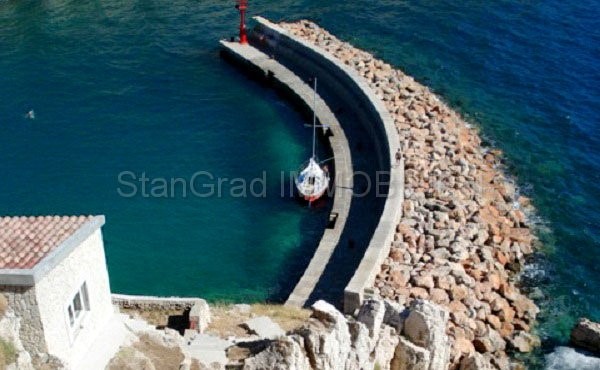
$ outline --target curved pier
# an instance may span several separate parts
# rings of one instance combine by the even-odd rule
[[[344,173],[349,175],[338,178],[332,213],[338,212],[338,220],[333,230],[327,229],[310,263],[286,304],[301,306],[317,299],[326,299],[334,303],[343,303],[344,312],[352,313],[359,307],[365,295],[365,290],[371,287],[383,261],[388,255],[401,214],[404,189],[404,170],[403,159],[396,158],[400,150],[400,140],[392,118],[381,100],[356,72],[325,51],[291,34],[286,30],[261,17],[254,17],[257,25],[250,35],[252,46],[221,41],[223,54],[266,79],[272,79],[310,108],[310,87],[302,81],[314,76],[319,78],[320,85],[318,111],[324,108],[325,112],[317,112],[321,122],[335,122],[338,133],[334,132],[333,139],[344,134],[344,150],[332,143],[334,152],[337,177]],[[369,187],[376,181],[382,182],[375,195],[353,197],[351,192],[339,189],[353,189],[356,195],[364,187],[364,183],[357,186],[357,181],[352,182],[355,170],[367,172]],[[342,167],[337,163],[339,150],[349,163],[354,163],[354,167]]]
[[[352,198],[353,181],[352,174],[352,162],[348,142],[338,120],[322,98],[318,94],[315,112],[319,122],[328,126],[324,131],[334,155],[334,189],[333,204],[330,214],[329,223],[311,260],[300,280],[286,302],[287,305],[302,307],[306,302],[313,291],[325,269],[326,265],[339,242],[346,223]],[[284,92],[303,108],[312,112],[313,91],[309,85],[288,69],[264,53],[249,45],[244,45],[234,42],[221,41],[221,52],[223,57],[243,67],[260,79],[275,83],[277,88]]]
[[[297,73],[304,74],[314,71],[325,84],[331,95],[335,95],[344,106],[353,108],[356,115],[355,119],[361,121],[370,131],[376,149],[381,171],[387,172],[389,185],[384,207],[375,230],[360,262],[344,291],[343,305],[345,312],[352,313],[359,307],[364,297],[366,289],[372,286],[382,263],[389,253],[397,225],[401,217],[404,192],[404,160],[395,158],[400,151],[400,139],[392,118],[381,100],[358,74],[329,53],[293,35],[281,27],[261,17],[254,17],[258,24],[254,32],[255,43],[260,43],[264,49],[271,51],[277,58]]]

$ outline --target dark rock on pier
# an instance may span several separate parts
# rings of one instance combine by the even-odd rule
[[[600,323],[593,322],[586,318],[581,318],[577,324],[573,329],[570,336],[571,342],[574,346],[577,346],[586,349],[600,355]]]

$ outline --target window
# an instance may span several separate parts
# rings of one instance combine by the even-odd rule
[[[87,287],[86,283],[84,282],[81,289],[81,293],[83,298],[83,302],[85,310],[89,311],[90,310],[88,294]]]
[[[79,318],[83,310],[83,305],[81,299],[81,292],[78,292],[73,299],[73,302],[72,302],[75,312],[75,316]]]
[[[68,307],[69,320],[70,326],[73,326],[74,324],[74,316],[73,311],[71,306]]]
[[[67,307],[67,315],[70,334],[72,339],[74,338],[78,331],[81,327],[82,320],[86,313],[90,308],[87,286],[86,282],[84,282],[68,304]]]

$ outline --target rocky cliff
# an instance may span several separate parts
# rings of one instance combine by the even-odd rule
[[[318,301],[312,307],[312,316],[302,327],[282,337],[270,341],[257,352],[228,367],[248,370],[271,369],[295,369],[352,370],[365,369],[400,370],[443,370],[449,367],[451,344],[450,339],[446,332],[449,316],[448,312],[440,306],[424,300],[416,299],[407,307],[388,300],[374,300],[365,301],[356,317],[346,317],[326,301]],[[460,369],[468,369],[491,368],[490,359],[474,352],[463,359]]]

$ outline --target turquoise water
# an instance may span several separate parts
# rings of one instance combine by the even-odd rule
[[[313,247],[322,230],[317,227],[324,212],[306,209],[291,201],[269,196],[267,200],[201,199],[122,199],[116,192],[119,171],[145,171],[152,176],[188,176],[196,170],[214,170],[229,176],[253,176],[264,169],[274,170],[294,168],[306,157],[309,134],[300,126],[301,118],[274,95],[241,77],[217,57],[216,40],[235,33],[236,11],[222,1],[121,2],[108,0],[100,3],[85,1],[6,1],[0,4],[0,173],[0,201],[3,213],[105,213],[108,219],[105,235],[113,288],[134,293],[201,294],[213,299],[264,299],[280,288],[290,265],[285,256]],[[281,1],[252,2],[250,14],[263,14],[276,20],[311,18],[344,39],[371,51],[427,84],[480,126],[489,143],[505,151],[506,163],[526,195],[531,196],[545,225],[540,233],[545,246],[528,271],[526,282],[542,287],[540,332],[545,340],[544,351],[567,339],[568,329],[580,314],[600,320],[600,275],[597,260],[600,255],[600,23],[600,4],[596,1],[426,1]],[[33,122],[22,118],[32,108],[38,117]],[[163,271],[176,272],[173,279]]]
[[[310,155],[311,130],[302,126],[304,119],[270,91],[255,84],[219,59],[216,44],[228,27],[218,20],[234,21],[235,16],[219,5],[130,3],[114,2],[46,2],[0,2],[0,174],[0,202],[3,214],[106,214],[104,233],[112,289],[117,292],[141,294],[200,296],[213,300],[265,300],[289,291],[289,282],[285,278],[289,255],[305,249],[309,257],[322,233],[326,208],[310,209],[290,197],[280,198],[279,172],[296,170]],[[223,183],[222,196],[198,197],[191,195],[191,177],[198,171],[205,171],[216,178],[260,179],[264,170],[268,174],[265,197],[234,197],[229,194],[235,184]],[[202,173],[193,183],[201,195],[210,191],[201,184],[217,187],[217,183]],[[181,178],[188,182],[185,195],[180,182],[170,191],[170,178]],[[160,177],[169,181],[169,192],[163,197]],[[144,193],[138,180],[144,174],[149,179]],[[23,118],[33,108],[36,120]],[[256,193],[263,192],[258,183]]]

